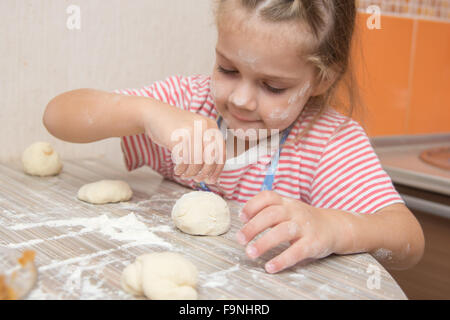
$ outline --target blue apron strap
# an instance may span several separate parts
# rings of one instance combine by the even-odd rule
[[[269,168],[266,173],[265,179],[261,188],[261,191],[268,190],[272,190],[273,183],[276,170],[278,166],[279,159],[281,154],[282,147],[286,140],[294,124],[292,124],[284,131],[279,144],[279,150],[275,154],[272,160]],[[211,191],[204,182],[199,182],[201,183],[197,183],[197,187],[204,191]],[[222,117],[218,116],[217,122],[219,129],[222,121]]]
[[[267,170],[265,178],[263,184],[261,188],[261,191],[268,190],[272,190],[274,178],[275,173],[278,166],[279,159],[281,154],[282,147],[286,140],[293,126],[293,124],[291,124],[283,133],[280,143],[278,153],[277,151],[272,159],[271,164],[268,170]]]

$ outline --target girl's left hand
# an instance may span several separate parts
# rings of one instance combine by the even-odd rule
[[[262,191],[247,202],[240,213],[239,218],[246,224],[236,235],[238,242],[244,246],[256,236],[268,228],[273,228],[251,244],[247,245],[246,252],[250,258],[255,259],[268,250],[286,241],[290,242],[291,246],[274,258],[269,261],[265,266],[266,271],[270,273],[276,273],[301,261],[310,258],[317,259],[325,257],[335,252],[336,241],[339,235],[338,225],[332,214],[326,214],[322,211],[301,201],[284,197],[273,191]]]

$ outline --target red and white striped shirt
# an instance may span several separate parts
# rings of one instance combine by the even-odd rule
[[[315,122],[310,131],[295,144],[289,142],[313,119],[315,111],[306,109],[295,123],[281,151],[278,167],[275,173],[272,190],[284,196],[300,200],[313,206],[323,208],[330,208],[360,213],[371,213],[394,203],[404,203],[394,187],[390,178],[382,168],[366,134],[359,124],[330,108]],[[209,76],[198,75],[189,77],[173,76],[139,89],[125,89],[113,91],[120,94],[151,97],[182,109],[215,119],[217,114],[211,93],[211,80]],[[195,189],[197,185],[191,178],[185,179],[174,175],[174,166],[170,150],[153,143],[146,133],[121,138],[121,143],[126,167],[130,171],[146,165],[169,179]],[[257,158],[255,162],[230,168],[226,166],[222,172],[218,185],[207,185],[209,189],[227,199],[245,202],[260,192],[268,166],[271,160],[271,153]]]

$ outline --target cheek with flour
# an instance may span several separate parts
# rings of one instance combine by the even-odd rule
[[[293,108],[292,108],[288,106],[288,108],[274,108],[269,115],[269,118],[274,121],[283,121],[289,118],[291,112]]]
[[[270,119],[278,122],[285,121],[291,117],[293,117],[295,112],[298,111],[298,106],[301,101],[307,96],[308,91],[310,88],[310,83],[308,80],[302,87],[299,91],[295,92],[288,100],[288,106],[283,108],[282,107],[274,108],[269,115]]]
[[[310,88],[310,83],[311,82],[307,81],[306,82],[300,90],[294,94],[289,98],[288,103],[290,106],[296,104],[304,98],[308,92],[308,91]]]

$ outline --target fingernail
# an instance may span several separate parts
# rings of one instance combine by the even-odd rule
[[[248,256],[252,258],[256,258],[258,256],[258,252],[256,248],[253,244],[249,244],[251,245],[247,246],[246,253],[247,251]]]
[[[275,265],[271,262],[270,262],[266,264],[265,268],[268,273],[274,273],[275,271]]]
[[[246,238],[244,234],[240,231],[238,233],[237,231],[236,237],[237,241],[242,245],[245,245],[247,241],[246,242]]]

